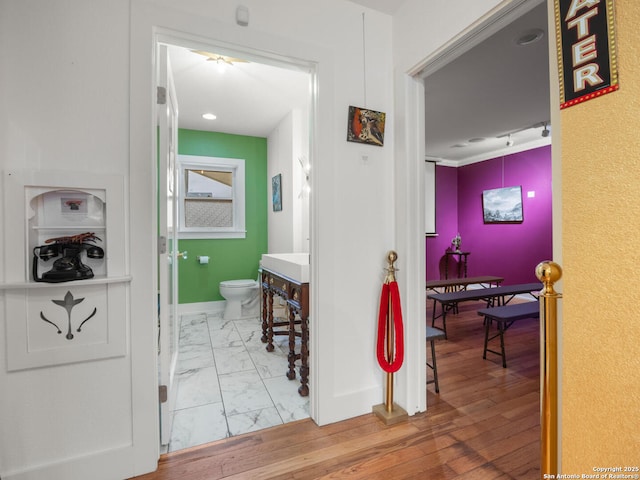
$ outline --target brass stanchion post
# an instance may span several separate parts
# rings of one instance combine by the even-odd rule
[[[395,339],[393,311],[391,299],[390,299],[387,312],[386,333],[387,340],[386,345],[386,351],[387,359],[394,359],[394,351]],[[394,386],[393,384],[394,374],[391,372],[386,372],[386,398],[385,403],[386,411],[390,414],[393,410]],[[388,257],[389,262],[388,273],[384,283],[390,284],[390,282],[395,281],[395,268],[393,264],[398,256],[393,252],[389,252]]]
[[[400,407],[394,404],[394,373],[390,372],[386,372],[386,387],[385,404],[373,406],[373,412],[383,421],[388,425],[398,423],[407,419],[408,415],[406,411]],[[393,310],[391,299],[389,299],[386,322],[386,355],[388,360],[393,359],[395,354],[394,347],[395,343]],[[395,276],[396,269],[394,264],[397,259],[397,253],[394,251],[389,251],[387,255],[388,266],[385,280],[385,284],[389,284],[396,281]]]
[[[536,276],[543,284],[543,289],[540,294],[540,344],[541,414],[541,475],[549,474],[556,476],[558,467],[557,451],[558,447],[558,427],[557,419],[558,415],[557,396],[557,300],[562,296],[554,290],[554,284],[562,277],[562,268],[557,264],[550,261],[540,262],[536,268]]]

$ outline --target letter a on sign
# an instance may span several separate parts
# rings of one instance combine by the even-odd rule
[[[618,89],[617,55],[615,42],[613,0],[554,0],[556,26],[559,40],[558,49],[558,57],[560,89],[560,108],[565,108],[614,91]]]

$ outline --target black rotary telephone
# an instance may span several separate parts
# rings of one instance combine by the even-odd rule
[[[36,282],[58,283],[67,281],[88,279],[94,276],[92,269],[81,262],[81,253],[85,251],[88,258],[101,260],[104,256],[104,250],[95,244],[96,240],[102,240],[90,232],[77,235],[53,238],[45,240],[45,245],[37,246],[33,249],[33,277]],[[38,258],[46,261],[61,255],[63,256],[54,261],[52,269],[44,273],[40,278],[38,272]]]

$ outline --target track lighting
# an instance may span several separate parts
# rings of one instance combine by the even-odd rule
[[[545,121],[543,124],[544,127],[542,131],[541,136],[546,138],[547,137],[550,135],[550,132],[548,128],[547,129],[547,124]]]
[[[536,134],[537,128],[544,127],[540,135],[545,138],[551,136],[550,127],[550,121],[545,121],[543,122],[539,122],[529,126],[513,130],[508,133],[504,133],[495,137],[498,139],[506,139],[506,147],[510,147],[514,146],[515,142],[512,135],[523,133],[517,137],[521,145],[524,141],[525,144],[533,140],[532,136]],[[475,141],[477,139],[471,139],[469,142]],[[461,146],[460,144],[455,146]]]
[[[514,142],[511,137],[511,134],[508,134],[508,136],[506,144],[507,147],[510,147],[514,145]]]

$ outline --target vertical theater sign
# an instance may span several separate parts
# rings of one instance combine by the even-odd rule
[[[560,86],[560,108],[565,108],[614,91],[619,88],[618,79],[614,23],[613,0],[555,0],[555,16],[558,53],[558,62]]]

